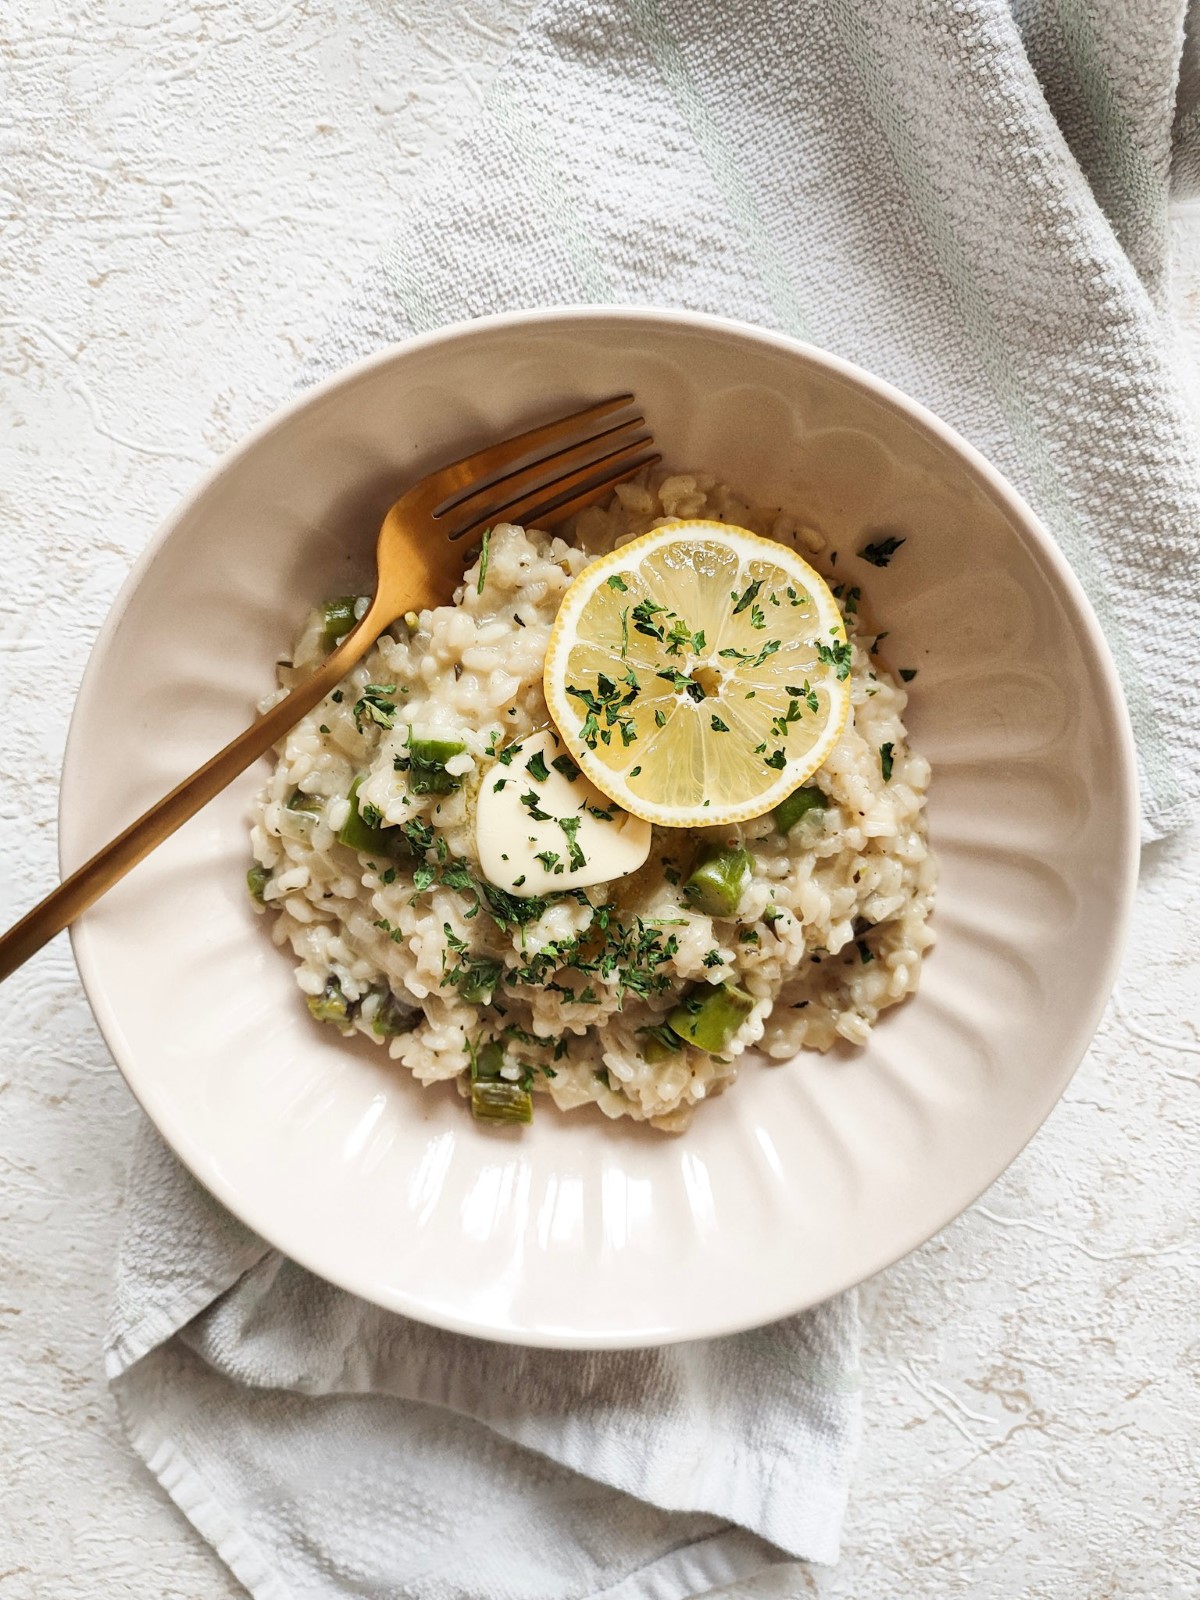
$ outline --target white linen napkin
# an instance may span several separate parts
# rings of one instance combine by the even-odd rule
[[[1200,684],[1180,671],[1200,598],[1200,478],[1163,305],[1168,177],[1200,178],[1199,68],[1183,38],[1176,0],[1028,0],[1010,9],[998,0],[747,0],[726,8],[695,0],[552,0],[532,19],[477,122],[406,210],[403,231],[331,333],[311,377],[410,332],[500,308],[569,301],[675,303],[784,328],[861,362],[925,401],[987,452],[1042,512],[1088,588],[1121,668],[1137,732],[1149,836],[1180,824],[1199,781]],[[239,1226],[193,1183],[147,1127],[134,1162],[109,1348],[111,1384],[131,1439],[166,1488],[259,1600],[402,1596],[417,1600],[667,1600],[714,1588],[763,1597],[798,1592],[797,1559],[835,1560],[858,1427],[856,1307],[852,1296],[755,1333],[669,1350],[597,1355],[521,1351],[434,1331],[367,1305],[307,1275]]]
[[[164,1486],[257,1600],[335,1600],[364,1595],[423,1600],[672,1600],[766,1573],[790,1556],[835,1560],[859,1424],[857,1309],[853,1294],[771,1327],[719,1340],[646,1351],[591,1353],[524,1350],[442,1332],[369,1305],[303,1271],[244,1229],[191,1179],[147,1123],[136,1151],[108,1350],[109,1379],[130,1440]]]

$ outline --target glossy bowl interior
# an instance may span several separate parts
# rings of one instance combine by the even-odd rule
[[[447,458],[614,390],[635,390],[669,464],[714,470],[755,499],[801,510],[843,554],[838,572],[862,584],[893,666],[917,667],[909,711],[912,740],[935,764],[929,818],[942,873],[935,947],[916,999],[886,1014],[867,1049],[744,1068],[740,1081],[678,1137],[540,1105],[530,1130],[481,1130],[450,1087],[425,1092],[365,1041],[350,1045],[308,1018],[291,970],[245,897],[247,807],[261,772],[237,782],[85,916],[73,937],[89,999],[130,1086],[175,1151],[221,1201],[291,1257],[362,1296],[435,1324],[525,1343],[603,1347],[693,1338],[760,1324],[825,1298],[905,1253],[951,1219],[1001,1171],[1046,1116],[1086,1048],[1115,973],[1136,862],[1135,781],[1127,718],[1107,651],[1078,585],[1028,509],[988,464],[921,408],[852,367],[784,338],[690,314],[584,310],[491,319],[422,337],[352,369],[290,406],[226,459],[163,528],[126,586],[94,652],[72,724],[62,793],[62,859],[68,870],[246,723],[311,602],[366,581],[377,522],[401,486]],[[884,572],[853,559],[853,551],[888,532],[908,541]]]

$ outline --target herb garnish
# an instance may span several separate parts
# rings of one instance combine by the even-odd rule
[[[849,642],[833,640],[830,644],[819,642],[816,647],[818,660],[823,663],[835,667],[838,681],[843,681],[849,676],[851,663],[852,647]]]
[[[614,726],[620,734],[623,745],[627,746],[637,739],[636,724],[627,708],[637,696],[640,686],[636,675],[630,670],[623,675],[623,681],[629,686],[623,695],[615,681],[603,673],[597,674],[596,692],[571,685],[566,685],[566,693],[581,702],[586,714],[578,733],[590,750],[595,750],[597,741],[610,745]]]
[[[735,647],[726,647],[719,651],[718,655],[722,658],[735,660],[740,663],[756,667],[762,665],[767,659],[781,648],[782,641],[778,639],[772,639],[767,641],[756,655],[751,652],[741,650]]]
[[[790,698],[785,712],[775,717],[770,726],[770,733],[775,737],[786,739],[790,726],[800,720],[802,715],[802,705],[809,702],[806,695],[803,700],[799,698]],[[817,709],[815,703],[811,709]],[[794,694],[794,691],[789,690],[789,694]]]
[[[665,611],[667,607],[645,598],[633,607],[632,616],[636,631],[661,643],[665,638],[665,629],[654,621],[655,616]]]
[[[735,590],[730,597],[734,602],[733,615],[738,615],[752,604],[761,590],[763,582],[762,578],[752,581],[739,597]]]
[[[802,686],[786,686],[786,691],[790,696],[794,696],[805,702],[811,712],[816,713],[819,709],[819,699],[817,693],[806,678]]]
[[[698,703],[706,697],[703,686],[687,675],[679,672],[676,668],[657,671],[655,676],[671,685],[677,692],[685,694]]]
[[[569,864],[572,871],[586,866],[586,857],[577,842],[577,835],[581,819],[577,817],[560,817],[556,819],[568,842]]]
[[[881,772],[885,783],[891,780],[893,769],[893,743],[889,742],[881,745],[879,749]]]
[[[875,543],[869,543],[858,551],[859,557],[880,568],[886,568],[897,550],[906,542],[905,538],[888,537]]]
[[[549,813],[541,809],[538,803],[539,796],[531,790],[520,796],[520,803],[528,809],[531,820],[536,821],[554,820]]]
[[[686,651],[695,654],[701,654],[706,647],[706,637],[703,630],[692,631],[683,620],[676,616],[665,638],[666,650],[669,655],[678,655]]]
[[[385,729],[393,728],[395,721],[396,703],[386,697],[396,694],[396,685],[366,684],[363,693],[353,707],[353,714],[356,727],[361,734],[364,722],[369,721]]]

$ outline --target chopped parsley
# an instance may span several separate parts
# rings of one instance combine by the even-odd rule
[[[719,651],[718,655],[722,658],[734,660],[752,667],[761,666],[767,659],[781,648],[782,641],[778,639],[772,639],[767,641],[756,655],[751,652],[741,650],[735,647],[727,647]]]
[[[491,529],[487,528],[482,536],[477,585],[477,594],[483,594],[489,562],[489,552]]]
[[[431,825],[420,819],[414,819],[401,825],[401,830],[413,851],[419,854],[432,847],[435,841],[435,832]]]
[[[541,809],[538,803],[539,798],[537,794],[531,790],[520,796],[520,801],[528,810],[532,821],[543,821],[554,820],[549,813]]]
[[[503,965],[500,961],[484,956],[470,956],[463,951],[454,967],[444,971],[441,981],[441,987],[454,987],[462,1000],[472,1004],[486,1004],[490,1002],[503,974]]]
[[[686,695],[694,701],[699,702],[706,697],[704,687],[686,674],[681,673],[676,669],[672,668],[659,671],[655,674],[657,678],[668,683],[678,692]]]
[[[912,681],[917,675],[919,669],[905,668],[899,668],[899,674],[902,680],[907,683]]]
[[[881,773],[885,782],[890,781],[893,773],[893,743],[889,742],[881,745],[879,750]]]
[[[802,698],[790,698],[785,712],[775,717],[770,726],[771,736],[786,740],[790,726],[802,718],[802,706],[808,702],[814,711],[817,705],[808,701],[808,696]],[[795,695],[795,691],[789,690],[789,694]]]
[[[569,865],[572,871],[586,866],[586,857],[577,842],[577,835],[581,819],[577,817],[561,817],[556,819],[567,840],[569,856]]]
[[[833,640],[829,645],[821,641],[817,645],[817,657],[820,662],[834,667],[838,681],[843,681],[849,676],[851,664],[852,647],[848,641]]]
[[[714,713],[711,717],[711,727],[713,731],[720,732],[730,732],[729,726]]]
[[[734,602],[733,615],[738,615],[749,607],[755,600],[762,588],[763,579],[756,579],[751,582],[739,597],[735,590],[730,597]]]
[[[597,673],[595,692],[572,685],[566,685],[566,693],[579,701],[586,713],[578,734],[590,749],[595,750],[598,742],[610,745],[614,728],[619,732],[623,746],[627,746],[637,739],[636,725],[628,708],[637,697],[640,685],[635,673],[628,669],[621,679],[628,686],[623,693],[617,683],[605,674]]]
[[[695,654],[701,654],[706,647],[706,637],[703,630],[692,631],[683,620],[676,616],[665,638],[666,652],[671,655],[679,655],[686,651]]]
[[[628,585],[619,574],[614,574],[607,579],[607,583],[610,588],[616,591],[623,592],[628,592]]]
[[[549,775],[549,771],[542,752],[538,751],[525,762],[525,770],[529,772],[532,778],[538,782],[545,782]]]
[[[367,684],[353,708],[353,714],[356,727],[361,734],[365,722],[371,722],[385,729],[393,728],[395,721],[396,703],[387,697],[396,694],[396,685]]]
[[[580,768],[569,755],[564,753],[553,760],[550,765],[557,771],[569,782],[574,782],[580,775]]]
[[[519,896],[513,895],[482,878],[473,885],[485,904],[492,918],[500,928],[506,929],[523,926],[538,919],[547,910],[548,900],[538,896]]]
[[[654,620],[656,616],[664,612],[667,608],[645,598],[634,606],[631,614],[636,631],[658,642],[664,642],[666,635],[666,629]]]
[[[884,568],[888,566],[893,556],[906,541],[904,538],[889,537],[874,543],[868,543],[857,552],[859,557],[880,568]]]
[[[786,692],[806,703],[811,712],[816,713],[819,709],[819,697],[806,678],[802,686],[786,686]]]

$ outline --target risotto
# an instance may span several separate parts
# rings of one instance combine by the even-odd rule
[[[820,562],[821,537],[776,509],[757,511],[699,472],[619,486],[608,505],[587,509],[558,535],[512,526],[494,527],[451,603],[396,622],[334,693],[288,734],[253,811],[251,894],[273,916],[272,937],[295,956],[297,981],[316,1019],[379,1042],[424,1085],[453,1078],[481,1116],[490,1104],[544,1092],[564,1111],[594,1102],[608,1117],[631,1116],[670,1131],[685,1127],[697,1103],[729,1087],[748,1048],[783,1061],[808,1048],[863,1044],[880,1012],[916,990],[936,883],[923,814],[930,766],[909,745],[903,720],[907,693],[872,652],[875,636],[861,631],[858,587],[835,587],[849,642],[850,713],[832,752],[803,788],[768,815],[724,829],[655,828],[645,864],[615,881],[521,896],[488,880],[481,867],[475,824],[482,785],[502,774],[520,743],[552,728],[541,682],[549,637],[564,591],[590,561],[672,518],[708,517],[768,535]],[[280,677],[282,693],[305,674],[366,606],[346,599],[313,615]],[[697,892],[696,862],[717,849],[738,851],[739,893],[725,906]],[[723,1008],[718,1038],[679,1026],[677,1016],[717,999]]]

